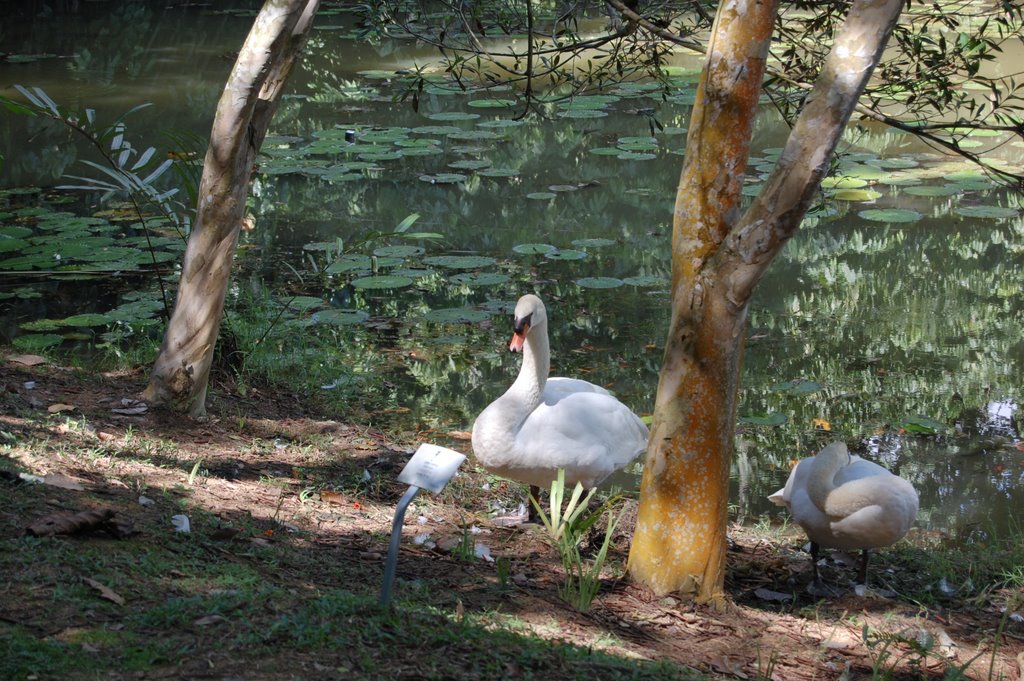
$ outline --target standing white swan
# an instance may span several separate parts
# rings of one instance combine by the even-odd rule
[[[801,460],[791,473],[784,488],[767,497],[773,502],[787,507],[795,520],[804,530],[810,540],[813,565],[814,587],[820,586],[817,564],[819,546],[830,548],[863,550],[858,583],[866,584],[868,550],[893,544],[907,533],[915,519],[919,508],[918,494],[911,483],[878,465],[850,454],[845,443],[835,442],[826,447],[814,457]]]
[[[523,351],[523,362],[518,377],[508,390],[483,410],[475,421],[472,432],[472,446],[477,459],[489,472],[538,487],[547,487],[557,476],[557,469],[564,469],[567,488],[581,482],[586,489],[596,487],[605,477],[629,463],[647,448],[648,428],[638,416],[603,388],[583,380],[547,376],[550,369],[550,353],[545,305],[538,296],[530,294],[518,299],[514,315],[514,332],[509,348],[513,352]]]

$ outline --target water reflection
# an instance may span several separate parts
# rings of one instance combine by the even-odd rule
[[[401,94],[398,82],[358,72],[403,67],[433,55],[406,45],[355,44],[334,28],[335,16],[318,31],[275,125],[276,142],[252,188],[260,228],[243,236],[239,281],[251,296],[296,285],[293,270],[303,275],[303,292],[369,315],[369,325],[338,330],[339,341],[356,352],[369,347],[389,358],[383,373],[370,378],[408,410],[406,426],[467,430],[477,412],[509,385],[519,360],[506,352],[511,302],[530,289],[549,300],[554,371],[607,386],[639,413],[651,412],[668,316],[669,239],[672,203],[689,111],[687,82],[667,101],[640,90],[621,89],[603,117],[571,118],[552,106],[550,120],[533,119],[516,128],[487,127],[511,116],[469,106],[475,95],[430,90],[417,111],[393,98]],[[813,454],[832,438],[910,479],[922,493],[921,523],[928,527],[1003,533],[1023,508],[1019,402],[1024,381],[1024,301],[1018,276],[1024,265],[1024,225],[1016,198],[960,166],[950,166],[905,135],[869,130],[848,139],[842,171],[879,195],[832,194],[822,211],[793,238],[758,289],[751,313],[741,392],[733,500],[741,521],[775,510],[764,498],[785,482],[790,462]],[[127,2],[114,13],[98,3],[84,3],[75,11],[54,13],[30,33],[16,33],[25,21],[4,28],[19,51],[63,55],[22,65],[0,64],[4,81],[42,86],[63,104],[94,106],[110,116],[145,100],[155,105],[133,116],[133,126],[154,138],[166,127],[206,133],[227,71],[250,21],[245,17]],[[341,238],[351,245],[374,231],[388,230],[415,211],[419,228],[443,234],[443,241],[423,244],[429,254],[475,254],[494,258],[509,282],[488,287],[460,284],[440,266],[402,291],[359,291],[348,274],[325,282],[309,263],[305,244]],[[60,127],[6,114],[0,121],[1,186],[50,184],[85,155]],[[438,154],[376,158],[352,181],[331,181],[324,169],[359,160],[343,152],[299,152],[332,127],[370,132],[374,128],[404,127],[404,140],[437,140]],[[770,169],[786,129],[767,111],[757,123],[751,184]],[[604,240],[576,261],[515,252],[516,245],[541,242],[569,251],[580,238]],[[463,306],[492,313],[487,322],[441,325],[424,317],[432,309]],[[575,283],[583,277],[646,277],[655,284],[591,290]],[[923,217],[913,222],[876,222],[860,212],[878,208],[913,210]],[[621,139],[653,137],[653,151],[623,158],[593,151],[640,144]],[[516,171],[513,177],[488,177],[450,165],[477,160]],[[956,211],[977,205],[1014,209],[1017,217],[985,217]],[[432,185],[419,176],[458,171],[468,176],[462,183]],[[948,185],[960,173],[968,184],[931,196],[907,189]],[[476,119],[439,121],[430,117],[448,113],[480,114]],[[281,158],[295,160],[295,171],[271,172]],[[650,111],[665,129],[652,131]],[[817,389],[794,390],[792,380]],[[352,380],[339,373],[322,381]]]

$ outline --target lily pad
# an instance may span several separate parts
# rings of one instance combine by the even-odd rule
[[[483,272],[481,273],[461,273],[453,276],[448,280],[452,283],[471,287],[500,285],[509,282],[511,277],[503,273],[491,272]]]
[[[461,121],[474,120],[480,118],[480,114],[465,112],[451,111],[449,112],[439,112],[428,114],[426,117],[431,120],[440,121]]]
[[[641,287],[651,287],[660,286],[668,283],[666,279],[662,277],[651,275],[639,275],[641,276],[628,277],[624,279],[624,283],[634,286]]]
[[[313,296],[296,296],[292,298],[279,298],[280,302],[287,305],[289,309],[303,311],[325,306],[326,302],[321,298]]]
[[[904,223],[914,222],[923,218],[922,214],[916,211],[907,209],[892,209],[870,209],[858,212],[858,215],[864,219],[877,222]]]
[[[498,109],[511,108],[516,106],[516,100],[510,99],[480,99],[467,102],[468,106],[475,108]]]
[[[554,251],[548,252],[544,254],[544,257],[555,260],[581,260],[586,258],[587,256],[586,252],[573,249],[557,249]]]
[[[1013,208],[994,206],[976,205],[978,206],[959,206],[953,210],[954,212],[964,217],[998,219],[1003,219],[1015,217],[1019,215],[1019,211]]]
[[[578,248],[591,248],[615,245],[617,242],[611,239],[601,238],[580,238],[572,241],[572,245]]]
[[[493,164],[489,161],[480,159],[465,159],[448,163],[448,167],[461,170],[478,170],[486,168]]]
[[[411,245],[391,245],[376,248],[373,252],[375,256],[398,258],[412,257],[421,255],[426,251],[423,247]]]
[[[328,274],[336,274],[360,270],[369,269],[372,265],[372,261],[369,256],[361,254],[345,254],[330,264],[325,271]]]
[[[787,423],[788,419],[786,415],[779,412],[773,412],[766,414],[758,414],[742,416],[738,418],[739,422],[752,425],[763,426],[779,426]]]
[[[514,177],[519,175],[519,171],[511,168],[485,168],[477,173],[479,176],[496,178],[501,178]]]
[[[610,277],[588,277],[579,279],[574,282],[579,286],[583,288],[603,289],[616,288],[624,285],[624,281],[618,278]]]
[[[315,323],[338,326],[344,326],[362,323],[368,319],[369,315],[366,311],[360,310],[327,309],[315,313],[312,318]]]
[[[399,275],[378,275],[359,278],[355,279],[351,282],[354,287],[360,289],[392,289],[403,288],[412,285],[414,279]]]
[[[900,425],[903,429],[910,433],[930,435],[939,433],[946,430],[945,424],[925,416],[918,415],[904,419]]]
[[[21,250],[30,245],[29,242],[22,239],[14,238],[0,238],[0,253],[17,251]]]
[[[12,345],[20,350],[31,351],[38,351],[58,345],[63,342],[64,337],[57,334],[27,334],[14,338]]]
[[[916,196],[933,197],[951,196],[964,192],[960,186],[952,184],[945,184],[943,185],[922,185],[910,186],[902,190],[903,193]]]
[[[440,174],[428,175],[423,175],[419,176],[419,180],[433,184],[452,184],[462,182],[468,179],[466,175],[454,173],[438,173]]]
[[[102,326],[114,321],[112,317],[106,314],[90,313],[84,313],[82,314],[74,315],[61,320],[64,325],[79,327],[87,327]]]
[[[782,392],[792,394],[811,394],[820,391],[823,387],[818,383],[813,381],[803,380],[792,380],[774,385],[769,389],[775,392]]]
[[[425,319],[432,322],[443,323],[478,323],[484,321],[490,317],[490,313],[486,311],[468,308],[444,308],[432,310],[424,314]]]
[[[526,243],[513,246],[513,251],[517,253],[530,255],[537,254],[545,254],[557,250],[555,246],[549,244],[539,243]]]
[[[623,152],[616,157],[621,160],[636,161],[645,161],[657,159],[657,155],[652,153],[636,152]]]
[[[494,258],[483,256],[473,256],[446,255],[423,258],[425,264],[454,269],[473,269],[490,266],[496,263]]]

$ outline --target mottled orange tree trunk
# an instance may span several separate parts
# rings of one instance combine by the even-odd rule
[[[253,166],[279,100],[282,89],[300,53],[320,0],[266,0],[243,46],[220,99],[213,124],[198,195],[197,217],[187,243],[175,307],[144,394],[148,400],[199,416],[205,415],[205,398],[215,343],[218,335],[233,258],[242,223]]]
[[[761,193],[745,213],[740,212],[741,191],[770,37],[777,8],[776,0],[726,0],[719,6],[693,113],[676,201],[673,228],[673,307],[643,475],[638,519],[629,560],[630,575],[659,594],[675,592],[704,601],[722,599],[725,563],[728,486],[736,418],[736,400],[749,301],[757,281],[798,226],[819,185],[849,117],[880,56],[901,8],[901,0],[856,0],[803,107],[779,161]]]

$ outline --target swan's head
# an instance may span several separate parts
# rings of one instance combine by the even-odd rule
[[[510,351],[515,352],[521,351],[531,329],[541,327],[546,324],[546,310],[544,304],[538,296],[528,293],[520,298],[515,306],[514,317],[513,336],[509,346]]]

